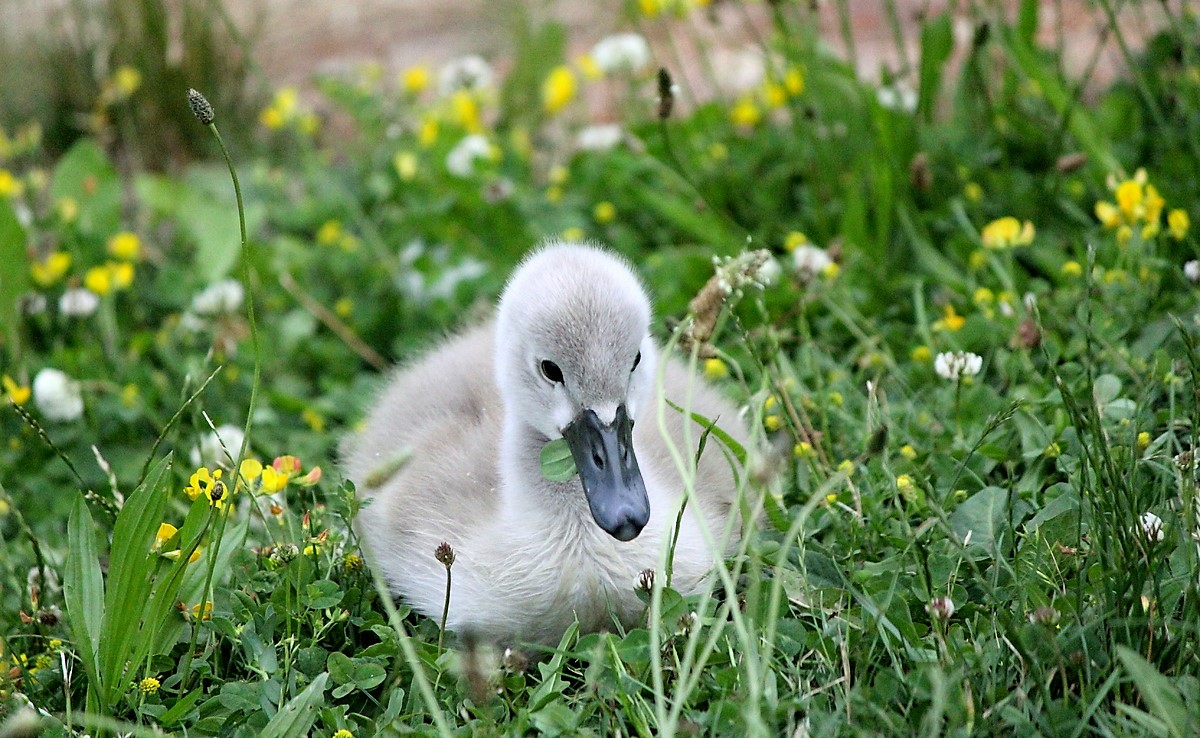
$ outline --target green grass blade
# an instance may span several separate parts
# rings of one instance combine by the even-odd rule
[[[322,673],[305,689],[276,713],[259,734],[260,738],[289,738],[307,735],[315,717],[315,708],[324,702],[323,690],[328,679],[328,673]]]
[[[1188,712],[1176,687],[1149,662],[1136,652],[1124,646],[1117,646],[1118,657],[1133,681],[1151,713],[1165,723],[1171,736],[1178,738],[1195,735],[1195,726],[1190,724]]]
[[[67,612],[76,647],[89,681],[89,707],[94,701],[91,696],[101,694],[103,686],[100,675],[99,661],[100,635],[105,618],[104,585],[99,562],[99,554],[96,530],[83,495],[78,495],[68,521],[68,543],[63,590]]]

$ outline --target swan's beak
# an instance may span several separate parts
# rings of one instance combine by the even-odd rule
[[[573,456],[593,518],[601,528],[620,541],[628,541],[637,537],[648,521],[650,512],[647,492],[633,449],[632,422],[622,404],[617,410],[613,422],[607,426],[602,424],[593,409],[585,409],[563,432]]]

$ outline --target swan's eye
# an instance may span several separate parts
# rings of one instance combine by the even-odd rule
[[[554,363],[548,360],[543,360],[540,364],[540,370],[545,378],[552,382],[559,383],[563,383],[564,379],[561,369]]]
[[[636,354],[631,371],[631,372],[637,368],[640,363],[642,356],[640,351]]]

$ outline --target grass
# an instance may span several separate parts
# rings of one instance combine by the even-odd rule
[[[772,4],[766,79],[744,93],[659,114],[655,66],[588,80],[583,62],[565,59],[578,89],[563,89],[561,31],[529,31],[512,74],[480,90],[443,91],[419,70],[396,82],[374,67],[319,82],[319,104],[282,89],[259,117],[260,150],[231,152],[244,190],[244,229],[224,162],[199,161],[169,174],[133,167],[102,140],[138,146],[115,130],[48,160],[32,127],[0,140],[0,289],[6,378],[0,477],[0,735],[18,735],[31,720],[47,734],[388,736],[394,734],[1193,735],[1200,724],[1197,483],[1197,292],[1183,265],[1199,256],[1192,220],[1200,217],[1200,62],[1195,15],[1168,10],[1143,52],[1122,36],[1128,76],[1084,102],[1087,79],[1064,77],[1058,52],[1035,43],[1039,4],[1025,1],[1011,17],[988,3],[962,10],[976,28],[957,68],[949,16],[924,18],[909,75],[914,108],[899,81],[883,93],[820,48],[806,2]],[[336,441],[359,421],[384,369],[487,310],[512,266],[531,245],[549,237],[594,238],[633,258],[657,300],[658,334],[743,404],[759,442],[748,451],[744,504],[764,506],[763,524],[713,576],[710,596],[681,597],[662,570],[647,589],[645,627],[600,634],[568,630],[555,650],[461,653],[435,623],[382,596],[350,526],[360,504],[336,468]],[[718,267],[756,248],[771,252],[780,273],[766,286],[744,284],[718,313],[693,300]],[[624,142],[580,151],[575,136],[589,122],[580,92],[613,101]],[[629,20],[678,44],[699,45],[686,10]],[[1121,7],[1102,2],[1096,17],[1121,35]],[[167,136],[206,137],[198,122]],[[694,442],[720,446],[717,429]],[[486,144],[464,156],[467,135]]]

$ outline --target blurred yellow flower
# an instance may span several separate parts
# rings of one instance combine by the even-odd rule
[[[287,86],[279,89],[275,94],[272,106],[276,108],[285,119],[289,119],[295,114],[298,104],[298,91],[293,87]]]
[[[130,261],[136,261],[141,255],[141,243],[137,234],[128,231],[115,234],[107,241],[107,250],[109,254],[119,259]]]
[[[985,267],[989,261],[985,251],[977,249],[970,254],[968,260],[969,267],[973,270],[979,270]]]
[[[923,363],[929,362],[932,358],[932,350],[927,346],[923,345],[915,346],[910,353],[910,357],[914,362]]]
[[[1011,216],[1006,216],[991,222],[983,229],[981,237],[984,246],[991,249],[1003,249],[1031,244],[1035,233],[1034,225],[1029,221],[1021,222]]]
[[[421,122],[418,133],[418,141],[423,147],[428,147],[435,143],[438,137],[439,131],[439,126],[437,120],[431,117],[425,117]]]
[[[838,464],[837,471],[847,475],[853,475],[855,469],[855,465],[853,461],[849,459],[844,459]]]
[[[418,163],[416,156],[412,152],[404,151],[396,153],[393,159],[393,165],[400,179],[404,181],[410,181],[417,175]]]
[[[114,72],[112,79],[113,86],[118,93],[123,98],[127,98],[137,91],[140,87],[142,82],[142,76],[139,70],[127,65],[123,65]]]
[[[316,240],[318,244],[327,246],[338,244],[341,240],[343,236],[343,228],[341,222],[335,219],[331,219],[324,222],[318,230],[316,234]]]
[[[763,86],[761,90],[762,98],[765,106],[770,109],[777,109],[782,107],[786,104],[788,96],[785,87],[779,83],[767,81]]]
[[[910,444],[906,444],[901,447],[900,452],[901,456],[910,461],[915,459],[917,455],[915,448]]]
[[[85,287],[97,295],[104,296],[111,292],[113,288],[112,272],[105,265],[89,268],[85,274],[83,282]]]
[[[262,481],[261,490],[267,494],[279,492],[286,488],[290,477],[290,473],[277,470],[274,466],[265,466],[262,470],[261,477]]]
[[[305,408],[301,413],[301,419],[315,432],[320,432],[324,430],[326,422],[324,417],[317,411],[311,408]]]
[[[593,217],[597,223],[603,225],[612,222],[616,216],[616,209],[612,202],[607,201],[603,201],[596,204],[593,210]]]
[[[577,88],[577,81],[574,73],[568,66],[560,65],[552,70],[544,82],[542,88],[543,105],[546,112],[552,115],[558,113],[574,99]]]
[[[805,90],[805,79],[801,70],[796,67],[790,67],[785,74],[783,84],[789,94],[794,97],[799,95]]]
[[[334,311],[339,317],[344,318],[349,317],[353,310],[353,301],[347,297],[341,297],[334,304]]]
[[[585,234],[582,228],[576,227],[568,227],[562,231],[561,236],[563,240],[573,242],[582,240]]]
[[[70,254],[62,251],[54,251],[49,254],[41,261],[31,263],[31,277],[36,284],[42,287],[48,287],[53,285],[63,278],[71,266],[72,258]]]
[[[269,106],[261,111],[259,115],[259,122],[265,127],[272,130],[276,130],[282,127],[286,122],[284,116],[278,109],[273,106]]]
[[[594,59],[590,54],[583,54],[576,58],[576,65],[580,70],[585,79],[594,81],[600,79],[604,76],[604,72]]]
[[[481,114],[477,98],[471,91],[464,89],[455,91],[451,98],[451,105],[453,113],[453,119],[464,129],[470,133],[480,133],[483,129]]]
[[[955,332],[961,329],[965,324],[965,318],[957,313],[952,304],[947,304],[944,309],[943,316],[933,324],[933,330],[943,330],[951,332]]]
[[[764,417],[764,427],[770,432],[774,432],[779,430],[783,424],[781,417],[778,415],[768,415]]]
[[[808,238],[804,233],[797,231],[790,231],[785,238],[784,245],[785,250],[791,252],[803,245],[810,243]]]
[[[1064,276],[1073,277],[1081,276],[1083,272],[1081,264],[1077,261],[1069,260],[1062,265],[1061,272]]]
[[[1190,223],[1189,213],[1183,209],[1172,209],[1167,216],[1168,227],[1171,235],[1175,240],[1183,240],[1189,231]]]
[[[1095,214],[1104,227],[1114,229],[1121,224],[1121,214],[1117,207],[1111,203],[1106,201],[1098,201],[1095,205]]]
[[[794,445],[793,454],[796,458],[807,458],[814,455],[814,451],[813,446],[808,442],[802,441]]]
[[[647,17],[655,17],[662,11],[660,0],[638,0],[638,6],[641,13]]]
[[[730,374],[727,366],[724,361],[718,358],[705,359],[704,366],[704,373],[707,378],[714,380],[725,378]]]
[[[964,186],[963,193],[968,202],[973,203],[978,203],[982,200],[984,195],[983,188],[977,182],[967,182]]]
[[[0,168],[0,197],[16,198],[22,195],[24,191],[24,184],[6,169]]]
[[[973,295],[973,301],[979,306],[989,305],[995,301],[995,295],[992,290],[986,287],[981,287],[976,289]]]
[[[1150,433],[1146,431],[1141,431],[1138,435],[1136,440],[1139,451],[1144,451],[1150,445],[1151,439]]]
[[[761,111],[755,102],[749,97],[742,97],[730,110],[729,114],[731,122],[736,126],[742,128],[748,128],[756,126],[762,120],[762,115]]]
[[[430,83],[431,76],[428,68],[423,66],[417,66],[406,69],[401,76],[401,83],[403,88],[406,93],[414,95],[418,94],[427,89]]]
[[[5,396],[15,405],[22,405],[30,399],[32,389],[28,386],[20,385],[8,375],[6,374],[0,378],[4,391]]]

